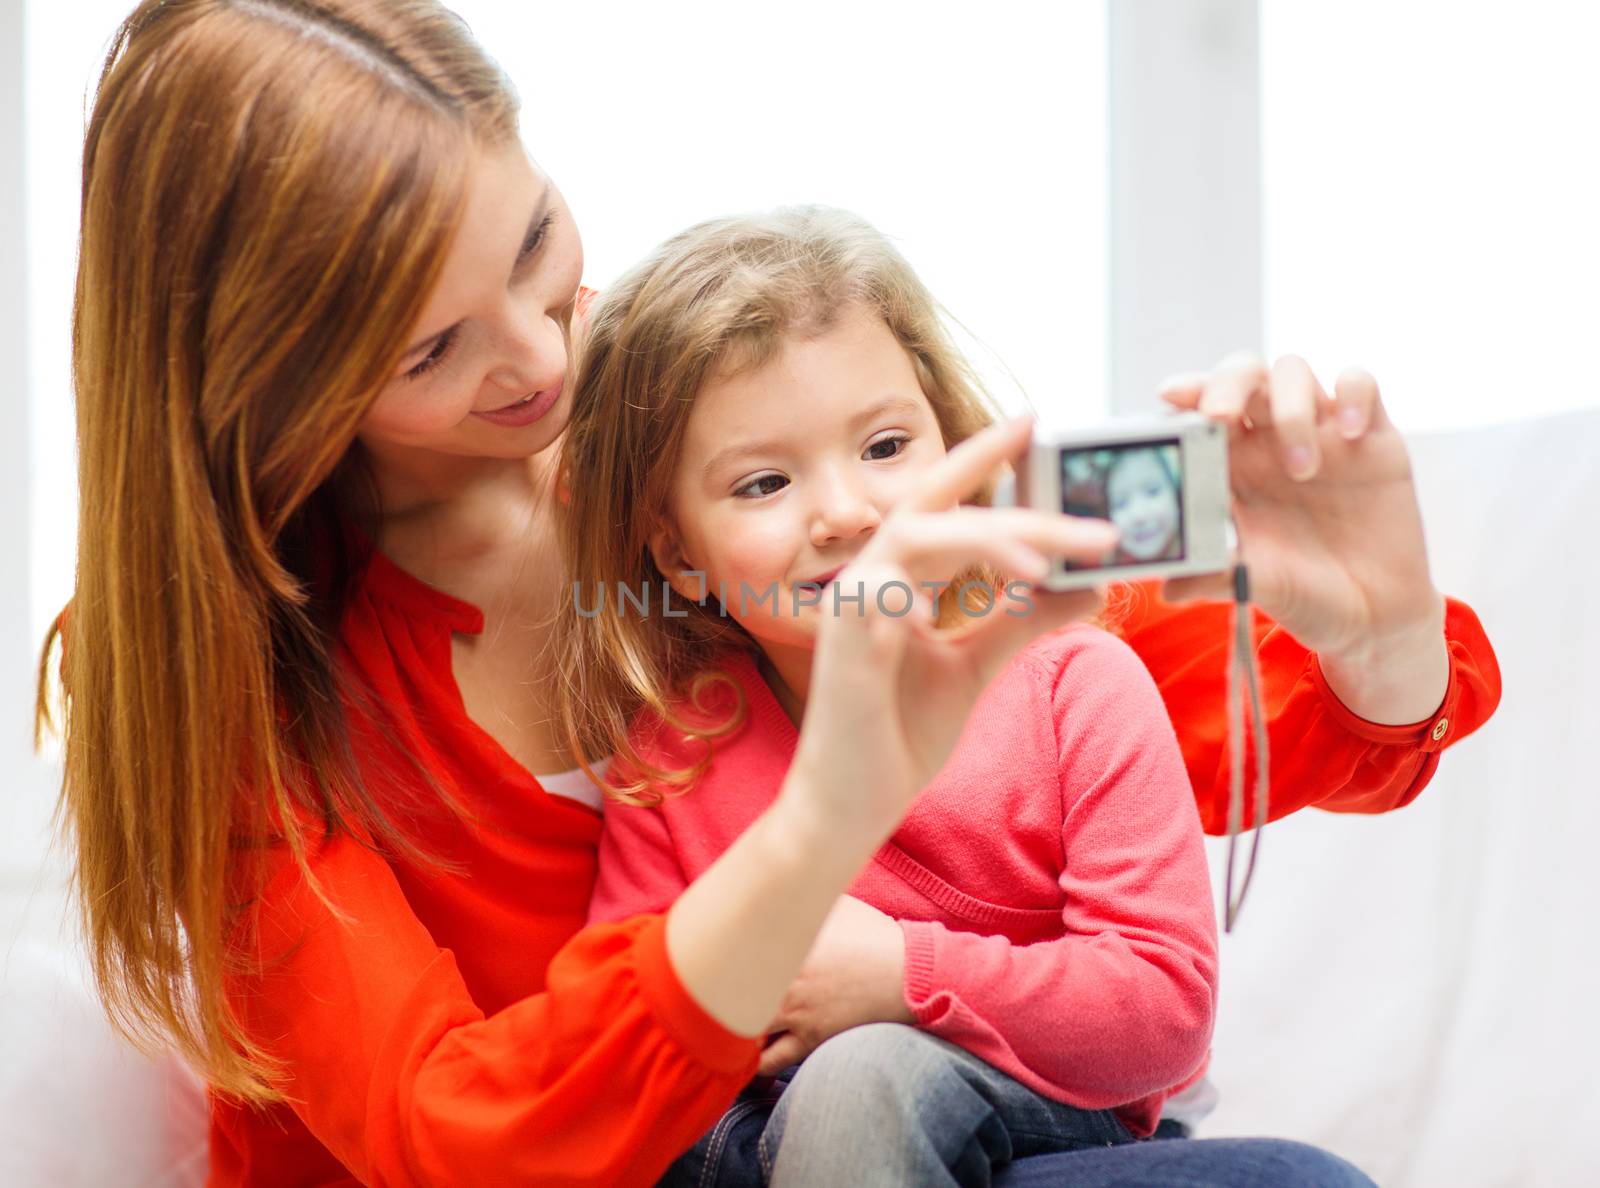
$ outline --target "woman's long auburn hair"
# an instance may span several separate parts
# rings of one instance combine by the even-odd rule
[[[39,684],[39,730],[49,729],[52,644],[62,638],[63,817],[76,849],[75,886],[99,993],[116,1027],[136,1043],[173,1042],[219,1091],[257,1102],[275,1099],[273,1062],[244,1032],[225,1001],[225,980],[252,967],[231,942],[242,856],[266,837],[288,846],[308,879],[307,844],[344,828],[371,844],[417,853],[362,784],[353,760],[333,639],[353,559],[342,547],[361,487],[356,427],[397,364],[454,236],[474,150],[515,142],[518,106],[509,84],[454,15],[430,0],[147,0],[122,24],[111,45],[87,129],[73,339],[81,498],[75,595],[46,642]]]
[[[834,208],[805,206],[702,223],[672,237],[598,300],[581,341],[563,468],[569,491],[561,541],[576,604],[555,621],[563,725],[577,756],[617,753],[625,763],[605,778],[610,794],[626,803],[649,804],[692,787],[709,763],[711,742],[738,727],[745,708],[736,703],[731,715],[715,712],[706,696],[722,679],[714,662],[721,648],[756,649],[750,637],[718,611],[715,597],[700,605],[676,598],[670,617],[662,605],[646,615],[619,605],[618,590],[667,592],[648,545],[652,530],[667,514],[669,493],[696,395],[713,376],[759,368],[779,353],[786,338],[825,334],[850,307],[862,307],[883,321],[908,356],[949,449],[994,420],[993,403],[949,333],[942,309],[891,241],[860,217]],[[689,744],[684,766],[652,766],[629,741],[630,718],[646,705]],[[941,611],[946,623],[960,618],[950,590]],[[962,575],[993,585],[998,576],[985,570]]]

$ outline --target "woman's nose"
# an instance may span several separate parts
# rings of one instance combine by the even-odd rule
[[[564,381],[567,365],[567,341],[564,329],[555,316],[542,311],[536,315],[521,317],[512,314],[505,319],[500,336],[500,356],[489,374],[489,381],[510,392],[522,395],[555,387]]]

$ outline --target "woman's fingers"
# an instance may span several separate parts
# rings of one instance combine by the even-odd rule
[[[1269,373],[1265,362],[1257,355],[1247,352],[1239,352],[1226,357],[1207,378],[1196,407],[1212,419],[1231,425],[1243,423],[1247,428],[1270,418],[1270,408],[1264,399],[1269,385]]]
[[[1280,357],[1270,368],[1256,355],[1242,351],[1226,357],[1211,373],[1174,375],[1162,383],[1159,396],[1176,410],[1199,410],[1216,421],[1250,430],[1271,426],[1276,432],[1282,466],[1292,478],[1302,481],[1315,477],[1322,464],[1319,430],[1330,418],[1347,441],[1364,436],[1384,415],[1376,382],[1366,370],[1350,367],[1340,374],[1330,398],[1305,360],[1292,354]]]
[[[1180,373],[1167,377],[1158,387],[1158,396],[1166,403],[1179,410],[1189,411],[1197,409],[1208,377],[1206,373]]]
[[[1321,463],[1317,429],[1320,418],[1332,405],[1306,361],[1298,356],[1286,355],[1279,358],[1272,368],[1269,397],[1270,419],[1277,432],[1283,466],[1291,478],[1301,481],[1309,479],[1317,473]]]
[[[1339,433],[1347,440],[1354,440],[1362,436],[1377,423],[1383,412],[1377,382],[1370,373],[1359,367],[1350,367],[1341,372],[1335,383],[1335,406]]]

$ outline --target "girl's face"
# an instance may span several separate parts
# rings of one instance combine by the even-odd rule
[[[534,168],[519,143],[475,156],[461,223],[434,288],[406,339],[406,353],[365,418],[358,436],[379,460],[442,454],[471,458],[517,458],[530,456],[551,445],[565,425],[571,405],[564,392],[572,314],[582,269],[582,247],[572,218],[554,185]]]
[[[1160,558],[1174,541],[1179,525],[1179,508],[1176,488],[1154,450],[1141,449],[1123,456],[1114,465],[1106,479],[1110,518],[1121,532],[1119,544],[1122,551],[1139,562]]]
[[[655,562],[680,594],[693,600],[723,588],[727,612],[765,647],[812,647],[820,613],[832,613],[832,592],[824,591],[819,605],[794,609],[797,584],[825,583],[858,554],[913,480],[945,454],[941,431],[907,354],[880,318],[864,309],[850,308],[826,334],[810,339],[786,338],[778,355],[759,369],[713,379],[700,390],[686,425],[684,448],[673,480],[669,519],[651,539]],[[801,602],[817,601],[816,593],[801,591]],[[703,571],[705,584],[683,571]]]

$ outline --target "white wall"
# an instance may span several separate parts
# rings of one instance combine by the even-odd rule
[[[1110,285],[1109,347],[1112,406],[1120,414],[1150,414],[1160,407],[1157,388],[1166,376],[1208,368],[1232,350],[1259,348],[1262,328],[1257,0],[1108,0],[1110,75],[1110,152],[1109,203]]]
[[[1600,159],[1594,146],[1600,138],[1600,7],[1557,0],[1485,5],[1429,0],[1345,0],[1337,5],[1265,0],[1262,5],[1262,84],[1266,337],[1270,349],[1303,352],[1328,375],[1357,360],[1377,374],[1398,424],[1409,429],[1462,427],[1600,405],[1594,346],[1600,327]]]
[[[38,463],[30,448],[30,375],[32,314],[27,271],[27,206],[23,167],[25,135],[24,18],[22,0],[0,0],[0,378],[0,402],[6,427],[0,434],[0,505],[6,509],[0,520],[0,555],[7,559],[0,581],[0,888],[28,886],[35,876],[51,796],[47,771],[32,755],[33,674],[40,637],[31,611],[28,582],[35,542],[30,475]]]
[[[1101,417],[1105,404],[1106,10],[1101,0],[978,6],[956,0],[813,0],[803,5],[750,4],[742,0],[546,5],[457,0],[455,5],[515,80],[524,99],[524,139],[570,198],[585,235],[589,283],[601,287],[661,239],[702,218],[789,202],[822,201],[856,210],[895,238],[935,293],[980,342],[977,359],[1009,405],[1019,405],[1009,368],[1045,417],[1067,420]]]

